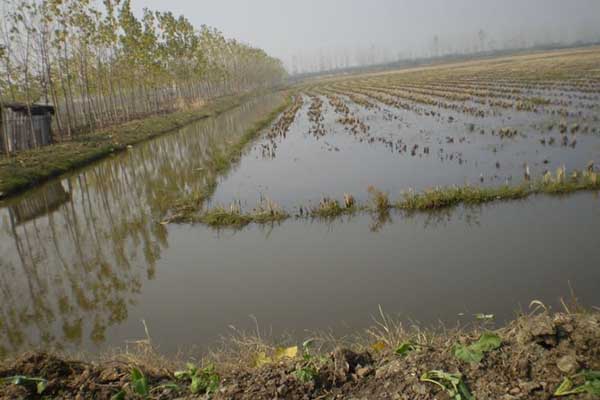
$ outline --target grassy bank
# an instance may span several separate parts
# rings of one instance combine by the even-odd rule
[[[189,222],[202,223],[215,228],[240,228],[251,223],[264,224],[283,221],[291,218],[331,220],[336,218],[361,212],[368,212],[383,215],[393,210],[413,212],[435,210],[463,205],[471,206],[500,201],[507,201],[526,198],[535,195],[565,195],[581,191],[600,191],[600,175],[592,170],[576,171],[568,175],[563,167],[554,174],[548,173],[538,182],[527,182],[514,186],[485,187],[469,186],[440,187],[420,192],[410,191],[404,192],[398,200],[390,199],[389,194],[373,187],[369,187],[370,201],[363,204],[356,202],[352,195],[345,194],[342,202],[329,197],[323,198],[318,205],[300,206],[293,210],[286,210],[271,201],[264,201],[251,211],[243,211],[237,203],[233,203],[229,207],[219,206],[198,213],[198,208],[192,207],[181,211],[180,217],[176,222]]]
[[[154,351],[149,341],[141,343],[137,349],[89,362],[85,362],[48,354],[30,353],[0,363],[0,398],[37,398],[160,399],[201,398],[224,399],[377,399],[381,398],[433,400],[438,399],[466,400],[479,399],[546,399],[557,397],[573,399],[594,399],[600,397],[600,312],[564,304],[564,312],[551,314],[541,302],[532,302],[534,310],[497,329],[490,315],[475,315],[469,327],[428,331],[412,324],[408,327],[381,312],[370,329],[355,337],[343,340],[317,335],[300,342],[288,339],[271,343],[259,335],[238,334],[194,364],[162,357]]]
[[[238,106],[250,98],[254,94],[247,94],[240,96],[229,96],[216,99],[197,109],[150,117],[141,120],[137,120],[78,137],[70,141],[19,153],[10,157],[0,156],[0,198],[12,195],[52,178],[105,157],[116,152],[126,150],[128,147],[180,128],[197,120],[214,116]]]

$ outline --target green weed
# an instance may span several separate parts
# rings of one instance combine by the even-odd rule
[[[188,362],[187,366],[187,370],[175,372],[174,377],[179,380],[190,381],[189,389],[192,394],[210,394],[214,393],[218,390],[221,380],[220,376],[216,371],[214,365],[211,364],[204,368],[199,369],[194,365]]]
[[[143,373],[138,368],[134,367],[130,373],[131,387],[133,392],[143,398],[147,398],[150,393],[149,387],[147,379]]]
[[[313,343],[313,340],[307,340],[302,345],[302,363],[298,365],[294,373],[297,379],[306,383],[316,380],[322,367],[327,361],[327,357],[317,355],[312,353],[310,349]]]
[[[480,338],[474,343],[467,346],[456,344],[453,349],[454,356],[460,360],[469,363],[479,363],[487,352],[497,349],[501,346],[502,340],[498,335],[490,332],[487,332],[482,334]]]
[[[600,371],[584,371],[571,377],[566,377],[553,395],[557,397],[568,396],[578,394],[589,394],[593,396],[600,396]],[[577,386],[575,382],[580,382]]]
[[[419,346],[419,345],[412,342],[402,342],[394,351],[395,354],[401,356],[405,356],[410,352],[418,350]]]
[[[456,372],[455,374],[437,370],[433,370],[425,373],[421,376],[420,380],[424,382],[428,382],[436,385],[446,391],[452,400],[475,400],[475,397],[470,392],[466,384],[464,383],[462,374]]]
[[[24,387],[33,392],[37,393],[38,395],[42,395],[46,388],[48,383],[46,379],[28,377],[19,375],[19,376],[8,377],[4,378],[0,378],[0,384],[10,384]]]

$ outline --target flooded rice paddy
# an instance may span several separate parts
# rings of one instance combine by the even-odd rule
[[[594,67],[598,52],[540,60],[534,57],[513,60],[509,70],[500,63],[477,63],[451,69],[434,69],[342,79],[303,87],[295,97],[294,106],[253,142],[228,172],[217,172],[215,160],[283,100],[281,93],[263,97],[213,119],[201,121],[0,204],[0,355],[38,347],[96,352],[146,337],[141,320],[145,320],[154,343],[164,352],[212,345],[232,328],[253,329],[256,321],[263,330],[278,334],[290,332],[300,337],[330,329],[337,335],[356,333],[369,325],[380,304],[388,312],[417,320],[428,326],[472,321],[474,313],[492,313],[501,322],[536,299],[556,307],[560,296],[569,296],[571,286],[584,305],[600,305],[600,274],[598,252],[600,233],[600,198],[596,192],[584,192],[562,197],[538,195],[522,200],[417,213],[393,211],[383,219],[365,212],[328,221],[289,220],[279,224],[250,225],[241,230],[209,228],[201,224],[160,224],[180,197],[204,191],[210,182],[218,183],[204,207],[234,203],[251,208],[264,197],[289,210],[318,202],[326,195],[341,200],[346,192],[364,200],[371,185],[396,197],[404,190],[466,184],[486,186],[513,185],[540,178],[564,165],[567,171],[597,171],[600,164],[600,77]]]

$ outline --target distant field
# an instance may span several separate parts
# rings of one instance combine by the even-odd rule
[[[248,210],[260,197],[269,199],[269,203],[260,202],[253,215],[242,215],[243,219],[216,218],[212,215],[200,219],[215,225],[278,221],[287,216],[328,215],[342,213],[345,202],[367,210],[368,187],[371,194],[380,193],[390,197],[387,206],[401,208],[436,208],[464,202],[475,203],[504,198],[520,198],[537,193],[563,193],[600,187],[596,165],[600,162],[600,48],[594,47],[440,65],[386,72],[323,79],[299,86],[294,104],[242,161],[242,166],[224,180],[217,189],[213,204],[239,205],[216,208],[217,214],[244,213],[242,205]],[[459,192],[456,188],[467,186],[468,190]],[[425,196],[414,195],[425,190]],[[265,213],[273,215],[265,220]]]

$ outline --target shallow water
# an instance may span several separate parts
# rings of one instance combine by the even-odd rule
[[[393,198],[410,189],[421,190],[433,187],[470,184],[497,186],[505,184],[518,184],[525,179],[525,162],[529,167],[531,179],[540,179],[546,171],[554,172],[564,164],[569,171],[585,168],[590,161],[600,164],[600,134],[567,134],[569,145],[563,146],[559,132],[540,128],[541,124],[557,123],[558,117],[552,118],[543,113],[495,111],[496,116],[476,117],[442,111],[439,117],[420,115],[411,110],[397,110],[380,104],[380,110],[368,110],[349,101],[350,112],[371,128],[366,134],[351,135],[338,120],[340,116],[323,96],[324,136],[309,134],[312,124],[307,115],[311,100],[305,96],[304,105],[285,137],[274,140],[266,138],[256,143],[233,172],[221,181],[212,200],[214,204],[228,204],[233,201],[240,201],[250,207],[256,205],[261,197],[266,197],[287,208],[316,203],[326,196],[341,200],[345,192],[364,200],[371,185],[390,194]],[[518,135],[511,138],[500,138],[497,131],[506,126],[517,129]],[[398,149],[398,143],[406,146],[406,150]],[[555,140],[553,144],[548,143],[551,137]]]
[[[160,225],[160,218],[181,193],[197,190],[210,172],[205,167],[215,148],[222,148],[243,134],[246,128],[271,110],[278,101],[276,97],[255,101],[214,119],[202,121],[94,165],[2,204],[0,210],[0,355],[36,347],[96,351],[146,337],[141,320],[145,320],[155,344],[167,354],[196,345],[209,346],[233,327],[254,329],[253,314],[261,328],[277,334],[290,331],[303,338],[307,330],[332,330],[338,334],[354,333],[370,325],[380,305],[388,312],[419,320],[426,325],[472,321],[473,312],[493,313],[503,322],[534,298],[556,306],[559,296],[568,296],[570,284],[585,305],[600,305],[598,250],[600,234],[600,200],[595,193],[581,193],[564,198],[541,196],[522,201],[493,204],[473,209],[459,208],[431,214],[391,214],[392,221],[379,225],[369,213],[328,223],[291,220],[280,225],[262,227],[250,226],[241,231],[215,231],[200,225]],[[470,168],[451,169],[452,162],[443,171],[422,167],[427,162],[408,156],[387,158],[380,147],[355,142],[355,138],[340,132],[345,151],[320,153],[314,149],[333,138],[326,136],[316,143],[308,135],[291,133],[281,143],[275,160],[259,158],[255,150],[249,152],[235,170],[221,180],[214,202],[246,197],[253,202],[265,184],[269,194],[281,194],[283,203],[315,198],[312,193],[360,190],[370,183],[391,191],[438,176],[461,181]],[[312,163],[327,163],[332,169],[330,175],[317,175]],[[285,160],[295,149],[301,161]]]

